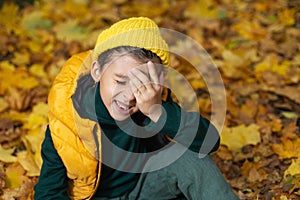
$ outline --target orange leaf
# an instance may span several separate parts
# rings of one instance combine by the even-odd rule
[[[279,19],[282,24],[286,26],[290,26],[295,24],[295,10],[291,9],[286,9],[278,13]]]
[[[288,158],[299,157],[300,153],[300,138],[294,139],[296,140],[291,140],[284,137],[281,139],[282,144],[272,144],[271,146],[274,152],[279,155],[279,158],[284,159],[284,158]]]

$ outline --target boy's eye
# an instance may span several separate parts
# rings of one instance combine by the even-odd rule
[[[126,81],[123,81],[115,80],[117,84],[121,85],[125,85],[126,83]]]

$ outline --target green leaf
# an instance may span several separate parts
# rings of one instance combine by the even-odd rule
[[[66,42],[76,41],[80,41],[86,39],[90,35],[90,31],[87,29],[79,25],[78,24],[76,20],[68,20],[70,21],[60,23],[54,27],[54,30],[57,36],[57,38]]]
[[[283,111],[282,114],[285,118],[291,119],[295,119],[299,117],[297,113],[293,112]]]
[[[53,25],[51,21],[47,19],[45,19],[42,12],[40,11],[35,11],[29,14],[24,15],[24,16],[21,22],[22,27],[26,29],[31,31],[37,29],[48,29],[52,28]]]

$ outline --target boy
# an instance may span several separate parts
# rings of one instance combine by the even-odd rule
[[[157,26],[152,20],[142,17],[122,20],[101,33],[98,37],[94,50],[85,52],[74,56],[66,63],[57,77],[49,94],[49,125],[42,148],[43,165],[41,171],[39,181],[35,187],[35,199],[166,199],[237,199],[209,156],[199,159],[197,155],[205,137],[217,138],[218,133],[208,121],[197,113],[183,111],[168,95],[166,100],[162,101],[164,74],[163,65],[169,65],[169,59],[168,46],[161,37]],[[218,139],[209,149],[214,152],[219,146]]]

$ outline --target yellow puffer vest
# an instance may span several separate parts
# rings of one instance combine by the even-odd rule
[[[82,119],[74,108],[72,100],[72,96],[77,88],[77,80],[83,76],[90,73],[90,66],[92,61],[91,56],[91,50],[83,53],[72,56],[66,63],[56,78],[50,91],[48,101],[50,109],[49,116],[49,124],[54,145],[67,170],[67,175],[69,179],[69,189],[68,191],[71,199],[90,199],[97,189],[99,183],[100,177],[101,164],[97,158],[99,157],[95,141],[92,133],[96,132],[98,142],[100,151],[99,152],[101,155],[100,128],[96,122],[86,119]]]

